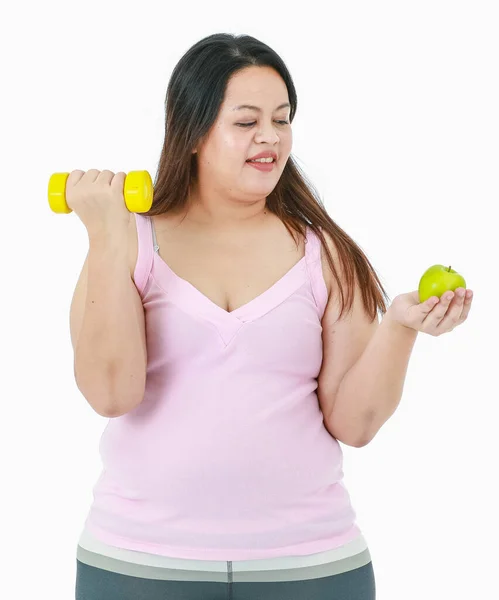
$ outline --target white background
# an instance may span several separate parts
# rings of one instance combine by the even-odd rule
[[[2,157],[2,217],[0,221],[2,348],[1,527],[3,557],[0,597],[74,599],[77,541],[92,499],[91,491],[102,468],[97,446],[107,420],[95,413],[75,385],[69,327],[69,305],[87,250],[87,233],[78,216],[52,214],[47,203],[47,183],[52,172],[95,168],[125,171],[145,169],[155,176],[164,134],[164,99],[170,74],[183,53],[201,38],[219,32],[251,34],[273,47],[288,65],[298,92],[298,111],[293,126],[293,153],[324,199],[330,216],[365,250],[391,297],[417,289],[420,276],[432,263],[450,265],[464,276],[475,295],[470,316],[462,326],[438,338],[420,333],[414,346],[400,407],[369,445],[359,450],[345,446],[345,482],[371,552],[379,600],[492,598],[497,591],[498,477],[497,423],[498,381],[498,249],[497,228],[499,136],[499,21],[495,1],[418,1],[269,3],[199,2],[52,2],[11,4],[3,9],[1,121]]]

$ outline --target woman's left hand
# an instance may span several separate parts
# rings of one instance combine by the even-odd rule
[[[444,293],[438,302],[434,303],[437,297],[433,296],[423,303],[419,303],[419,295],[418,291],[402,294],[395,297],[388,309],[390,318],[396,322],[411,329],[437,336],[451,331],[466,320],[470,311],[472,302],[472,291],[459,287],[454,292],[448,291]]]

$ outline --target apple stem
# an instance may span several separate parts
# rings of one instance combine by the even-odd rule
[[[451,266],[449,266],[448,270],[450,273],[451,267]]]

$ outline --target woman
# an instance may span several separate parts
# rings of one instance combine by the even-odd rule
[[[365,254],[331,218],[291,157],[292,129],[298,101],[291,77],[277,53],[254,37],[216,34],[199,41],[181,59],[173,72],[167,91],[165,139],[150,212],[130,215],[123,202],[124,173],[73,172],[67,182],[67,199],[87,227],[91,246],[71,306],[71,332],[75,353],[75,375],[78,386],[96,412],[109,418],[100,446],[104,469],[94,488],[94,500],[77,548],[76,600],[226,599],[241,600],[374,600],[375,582],[371,557],[343,482],[341,442],[356,447],[365,446],[388,416],[347,410],[346,393],[339,394],[339,383],[358,360],[378,328],[377,312],[387,313],[385,292]],[[400,310],[385,315],[391,329],[382,334],[410,347],[418,328],[398,320]],[[265,165],[254,161],[260,154],[274,159]]]

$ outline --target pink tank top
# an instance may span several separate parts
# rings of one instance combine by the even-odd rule
[[[322,364],[322,319],[327,301],[327,290],[322,271],[320,240],[308,226],[305,256],[268,290],[234,311],[227,312],[171,270],[159,254],[151,218],[135,213],[138,236],[138,256],[134,277],[145,310],[148,362],[146,388],[143,402],[133,411],[108,421],[100,442],[103,470],[93,490],[94,498],[85,525],[96,539],[113,546],[172,557],[203,560],[246,560],[309,554],[335,549],[361,535],[343,478],[341,447],[325,428],[317,396],[317,378]]]

